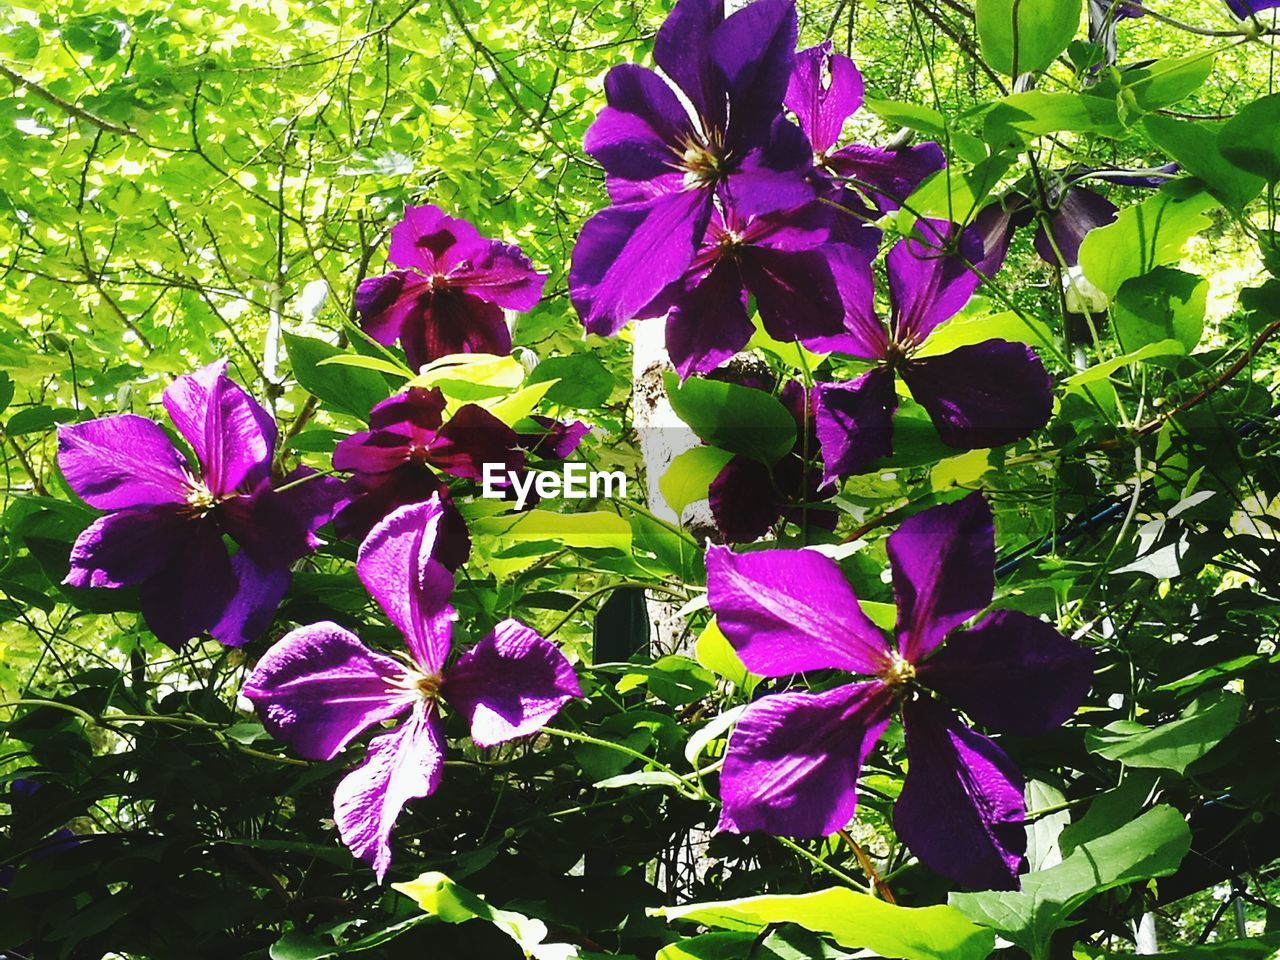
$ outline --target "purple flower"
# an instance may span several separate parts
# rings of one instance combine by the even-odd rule
[[[334,794],[335,821],[343,842],[382,879],[390,862],[389,836],[401,809],[410,799],[428,796],[438,787],[443,773],[445,740],[440,701],[467,718],[473,743],[484,748],[531,734],[548,722],[569,699],[583,695],[571,665],[555,645],[516,620],[508,619],[450,665],[451,631],[456,614],[449,602],[454,576],[433,557],[444,509],[437,497],[398,509],[375,527],[360,549],[356,568],[366,587],[404,637],[410,656],[402,660],[371,651],[353,634],[329,621],[302,627],[285,636],[265,654],[243,688],[270,733],[310,760],[330,760],[367,728],[407,714],[395,728],[371,739],[364,764],[344,776]]]
[[[460,353],[509,354],[512,344],[503,309],[526,311],[537,305],[547,275],[538,273],[517,246],[482,238],[475,227],[464,220],[448,216],[435,205],[407,206],[404,217],[392,230],[388,260],[400,269],[361,281],[355,299],[365,332],[380,343],[392,346],[398,339],[414,369],[443,356]]]
[[[439,389],[411,388],[376,405],[370,415],[370,430],[353,434],[339,443],[333,461],[336,470],[353,472],[343,507],[334,518],[335,531],[344,538],[363,539],[375,524],[399,507],[440,496],[445,513],[436,550],[437,559],[452,570],[462,566],[470,553],[470,540],[463,520],[440,473],[471,480],[482,480],[485,463],[501,464],[504,472],[524,470],[526,453],[545,459],[563,459],[574,452],[589,428],[582,422],[564,423],[543,417],[534,417],[535,430],[520,434],[478,405],[464,404],[447,421],[443,418],[447,400]]]
[[[800,129],[782,116],[782,101],[793,65],[797,23],[793,0],[757,0],[725,19],[722,0],[679,0],[655,38],[654,59],[678,92],[659,73],[634,64],[616,65],[605,78],[607,105],[587,133],[583,146],[604,168],[614,205],[596,214],[584,226],[574,251],[570,280],[571,298],[589,332],[612,336],[635,317],[661,315],[652,304],[667,287],[684,276],[699,249],[717,201],[742,219],[804,205],[815,193],[805,177],[812,164],[811,150]]]
[[[91,506],[108,512],[81,533],[72,550],[66,583],[74,587],[139,587],[142,612],[150,630],[173,649],[206,631],[225,644],[242,645],[267,627],[291,580],[290,565],[320,544],[314,532],[330,518],[341,484],[300,466],[276,489],[270,475],[277,433],[273,419],[252,397],[226,375],[225,359],[175,380],[164,392],[163,401],[170,418],[196,454],[194,466],[156,422],[133,414],[108,417],[60,428],[58,463],[70,487]],[[240,549],[230,556],[223,536],[232,539]]]
[[[670,306],[666,319],[666,344],[675,368],[683,379],[691,373],[707,373],[745,347],[755,330],[748,311],[748,295],[753,296],[764,328],[776,340],[788,342],[834,336],[844,331],[844,308],[840,279],[855,263],[857,252],[844,244],[828,242],[833,217],[830,208],[812,202],[799,210],[743,219],[730,211],[726,216],[714,211],[701,248],[684,279],[657,302]]]
[[[815,162],[820,175],[831,182],[842,205],[874,218],[896,209],[926,178],[947,165],[941,147],[932,141],[901,148],[880,148],[859,144],[837,147],[845,121],[859,110],[863,104],[864,86],[860,72],[850,58],[833,52],[830,40],[798,52],[785,97],[785,105],[794,113],[815,152]],[[839,187],[837,183],[852,183],[852,190]]]
[[[717,526],[727,542],[750,542],[762,537],[783,517],[811,526],[833,528],[838,516],[833,511],[809,510],[795,504],[828,499],[836,492],[834,484],[822,484],[817,467],[805,459],[817,450],[812,399],[799,382],[789,381],[781,390],[779,399],[796,420],[797,440],[791,453],[771,466],[741,455],[735,455],[724,466],[709,486],[709,504]]]
[[[1047,422],[1052,410],[1051,380],[1037,355],[1027,345],[996,339],[960,347],[944,355],[921,357],[916,355],[934,329],[960,311],[972,296],[981,278],[994,272],[1007,244],[985,245],[981,231],[972,228],[960,235],[958,253],[945,253],[955,229],[938,221],[918,221],[922,236],[902,239],[886,257],[891,313],[887,325],[876,315],[870,267],[866,265],[858,281],[857,294],[847,300],[849,331],[837,347],[877,365],[851,382],[820,384],[816,391],[818,434],[828,480],[863,471],[877,458],[892,453],[892,416],[897,404],[893,378],[900,373],[915,400],[926,410],[945,444],[962,450],[996,446],[1024,438]]]
[[[739,832],[758,830],[790,836],[825,836],[844,826],[854,813],[860,767],[899,707],[906,734],[908,773],[893,814],[901,840],[932,870],[965,886],[1012,888],[1023,865],[1025,812],[1021,776],[997,744],[968,726],[934,694],[995,732],[1027,736],[1048,733],[1069,718],[1087,693],[1092,677],[1092,653],[1038,619],[1013,611],[993,611],[969,628],[957,629],[989,605],[994,589],[994,531],[991,511],[976,493],[958,502],[929,509],[905,521],[887,540],[898,618],[893,644],[869,621],[836,563],[813,550],[772,550],[743,554],[713,546],[707,553],[709,603],[720,627],[750,671],[770,678],[832,668],[869,677],[819,692],[790,691],[761,698],[748,707],[732,733],[721,777],[723,809],[718,829]]]
[[[1061,263],[1068,267],[1078,266],[1079,251],[1085,237],[1090,231],[1113,222],[1118,215],[1119,209],[1102,195],[1083,187],[1074,185],[1052,193],[1050,199],[1055,206],[1049,217],[1050,230],[1046,231],[1043,223],[1038,223],[1033,242],[1036,251],[1045,262],[1053,265]]]

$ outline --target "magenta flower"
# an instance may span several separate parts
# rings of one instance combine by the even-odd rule
[[[717,201],[741,219],[802,206],[815,195],[806,177],[812,163],[811,150],[800,129],[782,116],[782,101],[793,65],[797,23],[793,0],[756,0],[726,19],[722,0],[679,0],[656,36],[653,58],[678,91],[662,75],[633,63],[615,66],[604,81],[608,104],[587,133],[583,147],[603,165],[614,205],[596,214],[584,225],[574,251],[570,279],[571,298],[589,332],[613,336],[634,317],[660,315],[650,305],[668,286],[684,276],[699,249]]]
[[[293,630],[266,652],[243,688],[269,732],[308,759],[330,760],[367,728],[409,714],[393,729],[371,739],[365,762],[345,776],[334,793],[335,819],[342,841],[382,879],[390,862],[389,836],[400,811],[409,800],[433,794],[442,779],[445,745],[441,700],[468,719],[472,742],[485,748],[536,732],[569,700],[582,695],[572,666],[555,645],[516,620],[508,619],[450,665],[451,631],[456,614],[449,602],[454,576],[433,557],[444,509],[436,497],[427,502],[400,508],[375,527],[360,549],[356,568],[363,583],[407,641],[408,658],[394,658],[369,650],[354,634],[328,621]]]
[[[409,363],[415,369],[444,355],[475,352],[504,355],[510,353],[512,343],[503,308],[525,312],[537,305],[547,275],[538,273],[517,246],[483,238],[471,223],[448,216],[435,205],[407,206],[404,217],[392,230],[388,260],[400,269],[361,281],[356,293],[356,303],[365,332],[380,343],[391,346],[399,339]]]
[[[1265,10],[1280,7],[1280,0],[1226,0],[1227,5],[1235,16],[1243,21],[1259,14]]]
[[[533,417],[534,429],[520,434],[478,405],[464,404],[447,421],[443,418],[447,400],[439,389],[411,388],[376,405],[370,415],[370,430],[353,434],[339,443],[332,459],[336,470],[352,472],[344,505],[334,518],[335,531],[344,538],[363,539],[375,524],[400,506],[423,502],[439,494],[445,513],[434,555],[447,567],[455,570],[465,562],[471,548],[467,530],[441,474],[477,481],[483,479],[484,463],[501,464],[503,471],[523,471],[527,454],[543,459],[563,459],[574,452],[589,428],[581,422],[564,423],[543,417]]]
[[[738,832],[757,830],[789,836],[825,836],[846,825],[855,810],[860,767],[884,731],[897,705],[905,728],[909,772],[894,810],[895,830],[914,854],[934,871],[965,886],[1013,888],[1023,864],[1025,811],[1021,777],[1000,746],[962,722],[948,702],[991,731],[1026,736],[1048,733],[1069,718],[1087,693],[1092,677],[1092,652],[1059,634],[1050,624],[1015,611],[994,611],[969,628],[957,629],[991,602],[994,586],[994,531],[991,511],[976,493],[958,502],[929,509],[905,521],[887,540],[899,617],[893,644],[868,620],[836,562],[811,550],[771,550],[741,554],[716,546],[707,553],[709,603],[720,627],[751,672],[772,678],[832,668],[869,677],[818,692],[790,691],[761,698],[748,707],[732,733],[721,777],[722,815],[717,829]]]
[[[320,544],[314,533],[331,516],[341,485],[330,478],[305,479],[315,472],[300,466],[276,489],[270,475],[277,433],[273,419],[251,396],[227,376],[225,359],[178,378],[164,391],[163,402],[169,416],[196,456],[194,466],[153,420],[127,413],[59,428],[58,463],[70,487],[91,506],[108,512],[83,531],[73,547],[66,583],[76,587],[139,587],[142,612],[150,630],[173,649],[206,631],[227,645],[242,645],[267,627],[291,580],[290,565]],[[227,536],[240,548],[230,556],[223,536]]]
[[[1002,445],[1025,437],[1048,422],[1052,409],[1051,380],[1036,353],[1025,344],[993,339],[936,356],[915,357],[933,330],[960,311],[974,293],[982,275],[993,273],[1005,246],[984,247],[983,237],[972,229],[961,235],[958,254],[943,253],[955,228],[937,221],[918,221],[924,237],[903,238],[886,257],[891,313],[887,325],[876,315],[870,267],[863,270],[857,295],[847,300],[849,331],[837,348],[877,365],[850,382],[820,384],[816,390],[817,431],[825,463],[826,480],[865,471],[876,458],[892,453],[892,416],[897,404],[893,378],[900,373],[915,400],[926,409],[944,444],[963,450]]]
[[[785,105],[795,114],[815,153],[815,165],[820,177],[830,184],[828,192],[844,206],[874,218],[896,209],[929,176],[947,164],[940,145],[930,141],[899,148],[881,148],[858,144],[838,146],[844,122],[861,108],[864,98],[863,79],[852,59],[833,52],[830,40],[798,52],[785,97]],[[867,231],[861,231],[853,217],[845,216],[845,232],[861,248]]]

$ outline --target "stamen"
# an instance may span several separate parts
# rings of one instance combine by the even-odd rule
[[[416,670],[412,670],[387,682],[392,690],[415,696],[425,701],[435,700],[438,696],[443,682],[440,674],[426,674]]]
[[[916,677],[916,669],[914,664],[903,657],[896,651],[892,651],[890,664],[878,675],[883,683],[890,688],[899,688],[910,684]]]

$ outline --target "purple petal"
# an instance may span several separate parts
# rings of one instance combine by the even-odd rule
[[[98,518],[78,536],[70,555],[70,568],[64,582],[71,586],[83,588],[116,588],[138,585],[167,567],[190,533],[193,521],[182,513],[181,508],[165,505],[152,508],[119,511]]]
[[[688,114],[667,82],[652,71],[634,64],[614,66],[606,77],[605,87],[608,104],[588,130],[584,140],[584,149],[602,164],[608,175],[630,181],[648,181],[671,173],[684,149],[682,144],[694,135]]]
[[[932,142],[926,142],[901,149],[887,149],[855,144],[840,149],[825,159],[826,166],[838,176],[850,178],[855,181],[854,186],[871,200],[879,214],[896,210],[928,177],[946,166],[946,159],[940,146]]]
[[[911,663],[918,663],[941,644],[946,634],[990,604],[994,589],[994,522],[990,509],[981,495],[974,493],[959,501],[929,508],[903,521],[886,542],[898,611],[897,636],[900,654]]]
[[[770,550],[739,554],[724,547],[709,546],[706,556],[709,604],[721,629],[751,672],[768,677],[779,677],[816,669],[836,668],[864,674],[876,674],[889,664],[889,647],[879,629],[864,615],[854,592],[836,562],[812,550]]]
[[[141,416],[126,414],[60,427],[58,431],[58,464],[69,486],[85,501],[98,509],[109,510],[165,504],[185,504],[190,485],[186,462],[159,425]]]
[[[334,795],[334,816],[341,838],[355,856],[371,864],[379,881],[384,877],[391,858],[389,836],[400,811],[409,800],[430,795],[438,786],[443,775],[444,736],[434,704],[419,701],[408,719],[391,732],[373,738],[370,742],[367,760],[340,781]]]
[[[322,622],[298,628],[280,639],[263,655],[241,691],[252,702],[270,735],[290,746],[298,755],[315,760],[331,760],[353,739],[371,726],[401,715],[417,698],[390,685],[407,672],[400,662],[369,650],[356,636],[332,622]]]
[[[966,231],[971,235],[973,243],[982,250],[981,259],[975,263],[975,267],[984,277],[991,278],[996,274],[1005,261],[1014,232],[1018,227],[1026,225],[1035,215],[1025,198],[1018,194],[1011,193],[989,204],[980,211]]]
[[[865,359],[878,360],[885,358],[888,346],[888,328],[876,313],[874,292],[873,249],[868,253],[844,243],[830,243],[821,248],[827,257],[838,291],[844,314],[842,330],[838,335],[806,339],[805,346],[818,352],[840,352]]]
[[[443,695],[449,704],[468,718],[473,742],[478,746],[487,747],[534,733],[551,720],[568,700],[583,696],[574,669],[557,646],[517,620],[507,619],[461,657],[446,674]]]
[[[582,421],[558,421],[552,418],[534,414],[530,419],[539,425],[540,430],[519,434],[519,442],[529,455],[540,459],[563,460],[572,455],[593,427]]]
[[[712,514],[719,529],[728,543],[747,543],[764,536],[779,519],[785,506],[774,483],[771,468],[757,461],[743,456],[734,456],[721,470],[709,486],[709,498]]]
[[[679,0],[659,30],[654,45],[654,59],[662,70],[686,95],[699,115],[710,127],[719,127],[723,123],[725,106],[723,85],[711,58],[711,35],[724,20],[723,0]]]
[[[990,614],[969,630],[960,631],[917,669],[920,680],[952,701],[978,723],[998,733],[1032,736],[1051,732],[1068,719],[1084,699],[1092,683],[1094,652],[1060,634],[1051,624],[1021,613],[1001,610]]]
[[[237,582],[235,594],[218,622],[210,630],[211,635],[224,645],[238,647],[255,640],[265,632],[272,622],[292,580],[292,573],[288,567],[264,567],[254,562],[247,551],[242,549],[231,560],[232,570]]]
[[[482,407],[474,404],[466,404],[458,409],[439,431],[428,452],[430,463],[442,471],[455,476],[477,480],[482,479],[485,463],[502,464],[504,471],[518,470],[524,467],[524,457],[518,448],[519,438],[515,431]]]
[[[608,208],[595,214],[583,227],[575,246],[569,281],[572,301],[589,332],[610,336],[618,332],[672,282],[680,278],[691,262],[707,225],[711,209],[711,194],[704,190],[690,190],[658,197],[646,202]]]
[[[143,614],[148,627],[157,638],[175,650],[191,639],[210,631],[221,619],[234,597],[238,585],[225,544],[215,524],[207,520],[185,524],[184,537],[167,564],[141,584],[140,599]]]
[[[798,52],[785,97],[785,105],[795,114],[815,153],[822,154],[831,149],[839,140],[844,122],[862,106],[864,94],[863,79],[854,62],[844,55],[833,53],[831,41],[827,40],[821,44]]]
[[[944,444],[964,450],[1001,446],[1029,436],[1049,422],[1053,406],[1052,380],[1036,353],[1026,344],[991,339],[983,343],[963,346],[943,355],[913,359],[903,364],[900,372],[914,399],[926,409]]]
[[[832,267],[832,260],[826,248],[798,251],[786,251],[757,246],[745,248],[741,255],[741,269],[747,287],[755,297],[761,320],[768,333],[776,340],[788,342],[838,335],[845,330],[845,309]]]
[[[265,480],[250,494],[230,498],[218,506],[217,513],[223,529],[263,567],[285,567],[313,551],[320,543],[314,532],[328,522],[344,492],[343,484],[336,478],[318,475],[311,467],[300,466],[284,478],[281,491],[276,491],[269,480]]]
[[[445,490],[444,481],[425,465],[408,464],[385,474],[357,476],[346,487],[346,502],[334,518],[334,529],[340,538],[362,541],[377,523],[399,507],[427,501],[434,495]]]
[[[450,289],[464,290],[472,296],[506,309],[517,311],[529,311],[539,303],[547,275],[536,271],[531,260],[517,246],[498,241],[484,241],[480,249],[472,253],[465,266],[457,268],[449,277]]]
[[[1017,877],[1025,865],[1026,835],[1022,777],[997,744],[962,725],[954,714],[925,697],[907,703],[903,709],[909,767],[907,777],[894,809],[894,826],[900,838],[923,864],[944,877],[968,887],[984,889],[1017,889]]]
[[[465,221],[449,217],[437,205],[406,205],[404,216],[392,227],[388,255],[390,262],[401,268],[415,270],[428,275],[438,272],[443,273],[449,269],[449,251],[461,243],[478,240],[478,234],[474,227]]]
[[[415,310],[406,315],[400,338],[409,365],[416,369],[427,363],[445,356],[461,353],[482,353],[505,355],[511,353],[512,343],[503,308],[464,290],[445,287],[436,291],[428,297],[420,298]]]
[[[1242,20],[1249,18],[1260,13],[1264,10],[1280,7],[1280,0],[1226,0],[1227,5],[1235,16]]]
[[[378,430],[357,432],[346,437],[338,443],[333,455],[333,466],[335,470],[365,474],[380,474],[389,472],[410,462],[414,438],[408,429],[401,427],[389,427]]]
[[[386,346],[394,345],[401,337],[412,316],[426,309],[431,298],[431,288],[425,275],[413,271],[397,270],[381,276],[367,278],[360,283],[355,294],[355,305],[361,319],[361,328],[369,337]]]
[[[716,368],[731,356],[743,349],[755,331],[747,311],[747,298],[737,263],[731,258],[723,258],[694,286],[676,301],[666,319],[665,340],[672,362],[682,379],[694,373],[706,373]]]
[[[780,836],[824,837],[847,825],[857,804],[856,788],[861,766],[888,724],[893,697],[879,681],[841,686],[822,693],[791,692],[765,697],[749,705],[731,735],[721,776],[722,813],[717,829],[738,833],[759,830]]]
[[[376,430],[402,425],[422,431],[433,431],[441,425],[447,401],[439,388],[424,389],[412,388],[402,393],[394,395],[376,405],[371,412],[369,421],[371,429]]]
[[[1060,264],[1059,250],[1062,262],[1069,267],[1079,264],[1079,249],[1086,235],[1092,230],[1113,222],[1118,216],[1118,208],[1102,195],[1079,186],[1069,188],[1062,197],[1058,208],[1050,217],[1052,244],[1042,224],[1038,226],[1034,239],[1034,247],[1041,258],[1051,265]]]
[[[918,345],[940,324],[960,311],[970,300],[982,277],[970,266],[982,260],[983,252],[972,234],[964,235],[970,248],[948,253],[948,238],[954,234],[954,227],[939,221],[921,221],[916,223],[923,236],[904,238],[891,249],[886,260],[893,314],[892,325],[895,339],[906,348]]]
[[[437,496],[428,501],[399,508],[374,527],[359,549],[356,571],[370,593],[402,633],[416,662],[427,674],[440,674],[449,653],[451,626],[456,614],[449,602],[454,576],[432,556],[444,510]]]
[[[711,35],[710,49],[712,58],[726,84],[729,101],[728,147],[735,152],[754,146],[764,138],[781,106],[794,65],[798,23],[794,0],[754,0],[725,20]]]
[[[276,424],[267,411],[240,386],[226,375],[227,361],[221,360],[175,380],[163,393],[163,403],[172,421],[192,447],[200,464],[204,481],[215,498],[226,495],[242,487],[250,488],[268,476],[277,436]]]
[[[741,216],[752,216],[793,209],[812,202],[816,192],[808,177],[812,164],[811,148],[799,128],[779,115],[762,137],[761,145],[748,151],[734,170],[730,171],[722,190],[724,203]]]
[[[824,462],[824,482],[863,472],[877,459],[892,453],[892,418],[897,406],[893,372],[885,367],[876,367],[852,381],[830,384],[820,384],[815,388],[816,430]]]

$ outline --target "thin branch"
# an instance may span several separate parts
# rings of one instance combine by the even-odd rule
[[[17,86],[24,87],[42,99],[63,111],[104,131],[141,140],[142,136],[130,128],[109,121],[61,97],[45,87],[15,71],[0,61],[0,75],[8,79]]]

